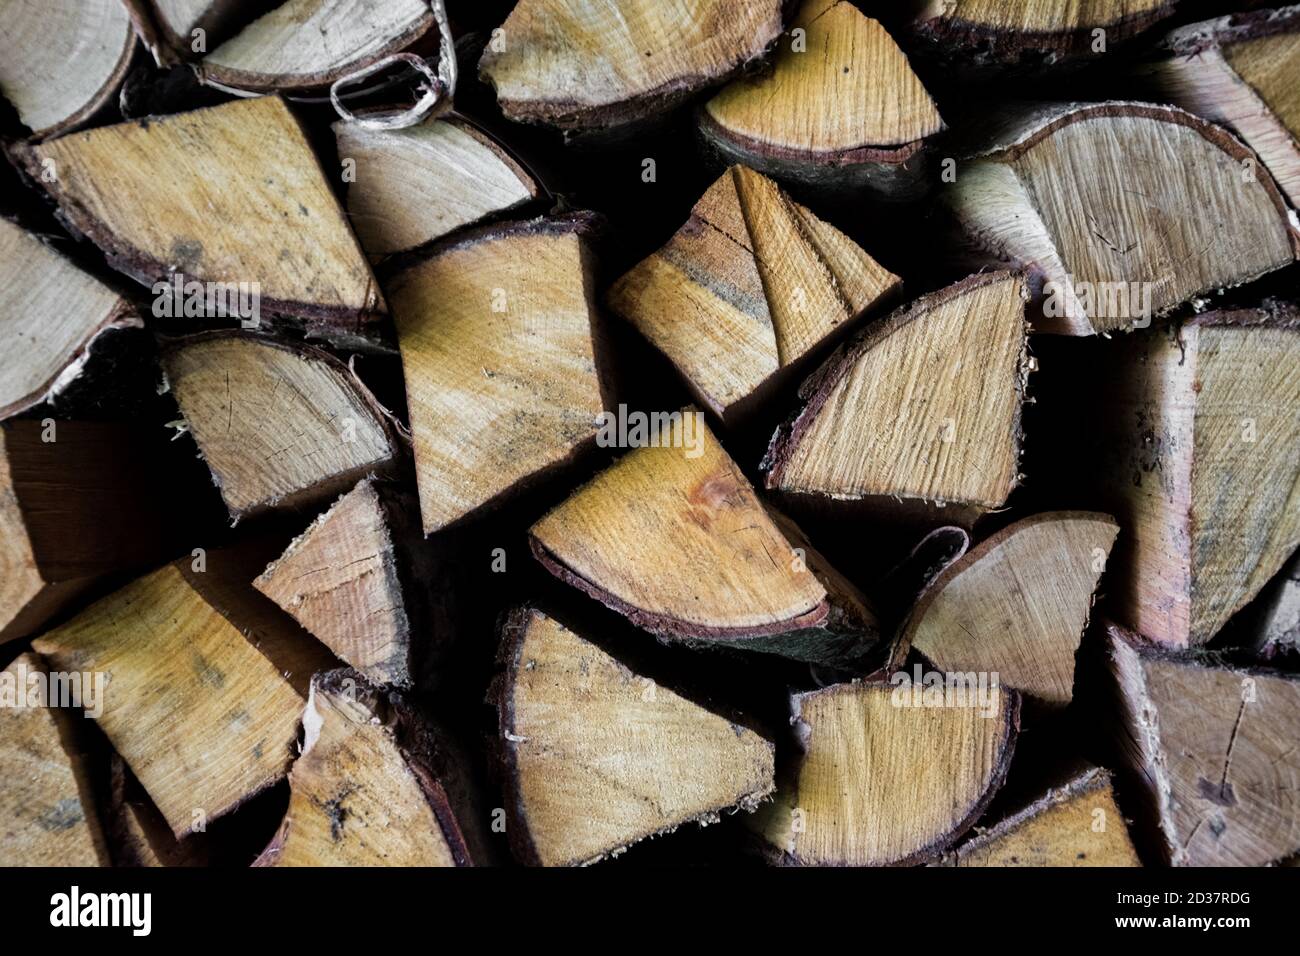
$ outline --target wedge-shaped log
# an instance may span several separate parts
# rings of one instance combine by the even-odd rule
[[[697,202],[688,220],[667,244],[618,280],[607,295],[610,308],[630,322],[675,364],[698,399],[729,424],[744,417],[779,379],[793,374],[826,343],[848,331],[862,313],[899,288],[900,280],[881,266],[849,238],[788,197],[772,180],[743,166],[728,169]]]
[[[431,119],[407,129],[377,130],[344,120],[333,125],[340,159],[355,161],[355,172],[347,191],[347,212],[366,254],[378,257],[413,249],[472,223],[536,199],[541,192],[535,181],[500,145],[472,124],[459,118]]]
[[[479,64],[479,75],[494,88],[503,113],[513,120],[543,123],[568,130],[602,130],[653,117],[674,107],[696,92],[723,81],[765,54],[782,30],[782,0],[705,0],[699,3],[682,0],[627,0],[616,5],[588,0],[521,0],[500,28],[503,44],[489,44]]]
[[[962,699],[923,701],[919,688],[874,682],[855,682],[791,696],[791,714],[800,753],[774,798],[749,820],[767,857],[781,865],[832,866],[897,865],[924,863],[936,858],[975,822],[1005,779],[1019,725],[1019,698],[1015,692],[988,686],[982,700],[973,686]]]
[[[89,775],[72,722],[83,719],[60,698],[62,683],[53,689],[43,662],[35,654],[22,653],[0,675],[0,780],[5,781],[0,793],[0,866],[109,866],[110,860],[93,797]]]
[[[120,0],[48,0],[42,3],[14,3],[4,6],[5,29],[0,36],[0,91],[14,106],[22,123],[38,138],[57,135],[86,123],[111,102],[129,69],[137,41],[130,17]]]
[[[1184,108],[1232,129],[1255,151],[1293,206],[1300,205],[1300,98],[1295,80],[1300,68],[1300,5],[1273,10],[1252,11],[1181,27],[1167,37],[1162,49],[1169,55],[1148,69],[1162,94]]]
[[[1209,290],[1239,285],[1293,262],[1296,250],[1296,221],[1270,177],[1259,166],[1253,153],[1224,131],[1178,108],[1137,103],[1110,102],[1093,104],[1056,104],[1027,109],[993,125],[992,143],[961,164],[944,197],[976,255],[1025,269],[1042,314],[1035,316],[1035,330],[1080,336],[1149,325],[1151,319]]]
[[[863,15],[848,0],[805,0],[792,25],[798,32],[780,40],[772,73],[760,77],[737,79],[712,98],[700,111],[701,134],[731,162],[742,163],[767,174],[813,186],[868,188],[879,195],[905,198],[923,187],[922,141],[945,129],[938,110],[896,43],[878,22]]]
[[[318,517],[252,584],[293,617],[339,657],[380,685],[413,686],[432,644],[443,635],[433,635],[428,605],[431,571],[416,520],[417,506],[413,497],[383,483],[365,479]]]
[[[1294,653],[1300,649],[1300,553],[1296,554],[1270,586],[1262,600],[1264,604],[1253,640],[1253,646],[1264,658],[1271,658],[1282,653]]]
[[[198,59],[225,39],[238,22],[265,6],[263,0],[120,0],[130,11],[142,43],[146,46],[158,65],[169,66],[180,60]]]
[[[943,865],[957,867],[1136,867],[1141,864],[1114,796],[1111,777],[1108,771],[1091,766],[952,850],[943,860]]]
[[[290,803],[282,827],[255,865],[264,866],[465,866],[474,864],[461,824],[470,821],[468,806],[453,804],[462,790],[434,732],[398,694],[386,695],[354,670],[338,669],[314,676],[303,719],[304,746],[290,773]]]
[[[960,522],[1003,504],[1018,480],[1021,408],[1028,371],[1023,280],[1012,273],[998,272],[974,276],[918,300],[869,327],[857,339],[843,346],[801,386],[802,411],[774,435],[763,464],[768,488],[826,499],[894,499],[901,511],[945,504],[944,518]]]
[[[1064,706],[1072,699],[1076,653],[1088,621],[1094,592],[1120,527],[1107,515],[1089,512],[1047,512],[1011,524],[945,568],[926,588],[901,632],[895,648],[896,661],[910,649],[920,652],[941,671],[997,673],[1000,683],[1053,705]]]
[[[704,424],[701,412],[689,410],[679,414],[659,434],[658,445],[634,449],[542,518],[529,531],[534,555],[555,575],[663,639],[760,651],[827,665],[852,667],[878,638],[876,618],[861,593],[828,566],[787,519],[769,513],[739,469]]]
[[[319,501],[353,485],[360,477],[385,470],[399,453],[385,413],[367,389],[341,362],[321,350],[233,332],[216,332],[174,340],[164,348],[163,362],[172,391],[233,519],[237,519],[270,508],[288,508]]]
[[[306,91],[328,86],[340,78],[371,65],[416,43],[436,25],[427,0],[288,0],[245,27],[206,56],[197,70],[202,83],[249,92]]]
[[[238,315],[242,319],[263,319],[262,313],[282,313],[312,334],[345,345],[371,344],[377,339],[376,324],[384,307],[373,274],[297,120],[278,97],[265,97],[73,134],[35,146],[16,147],[16,153],[30,175],[56,199],[67,222],[102,248],[114,267],[151,287],[180,273],[185,281],[205,284],[202,311],[205,318],[251,312],[252,294],[256,292],[257,315]]]
[[[589,219],[575,216],[488,227],[466,234],[395,277],[389,285],[405,375],[423,527],[427,534],[456,522],[570,462],[585,447],[595,445],[598,418],[604,406],[592,302],[591,265],[583,234]]]
[[[750,810],[773,789],[774,747],[767,739],[634,673],[598,647],[539,611],[524,609],[513,613],[505,623],[501,651],[504,672],[494,686],[493,699],[499,714],[501,752],[511,846],[523,862],[554,867],[595,862],[641,840],[694,821],[705,825],[732,808]]]
[[[230,811],[287,774],[310,676],[331,660],[321,647],[276,608],[246,585],[252,576],[247,555],[236,550],[223,550],[169,564],[90,606],[67,623],[45,633],[32,644],[56,670],[111,674],[97,723],[137,777],[178,838]]]
[[[1108,629],[1109,661],[1120,694],[1120,744],[1159,821],[1169,863],[1181,866],[1259,866],[1294,854],[1300,847],[1300,763],[1296,742],[1300,737],[1300,679],[1292,674],[1234,668],[1162,651],[1116,626]]]

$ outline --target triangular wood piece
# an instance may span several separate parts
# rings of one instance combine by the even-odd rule
[[[975,822],[1005,779],[1019,726],[1019,697],[994,685],[945,690],[940,674],[938,688],[868,682],[843,684],[791,696],[791,713],[800,752],[797,763],[781,783],[774,801],[748,821],[761,840],[765,855],[780,865],[880,866],[924,863],[936,858]]]
[[[6,4],[4,11],[5,30],[0,35],[0,92],[13,104],[21,121],[37,139],[57,135],[86,123],[111,102],[128,71],[137,42],[130,17],[121,0],[48,0],[42,3]]]
[[[384,411],[361,382],[341,362],[323,351],[236,332],[222,332],[177,339],[165,346],[163,361],[170,387],[233,519],[271,508],[291,508],[327,498],[367,475],[386,470],[399,452]]]
[[[180,839],[176,837],[119,755],[111,756],[109,804],[107,818],[114,865],[121,867],[198,867],[210,865],[209,845],[206,833],[197,832]]]
[[[430,585],[417,558],[421,543],[409,540],[420,535],[414,522],[416,503],[413,498],[381,483],[365,479],[318,517],[252,584],[282,608],[338,656],[377,684],[411,687],[418,672],[417,656],[435,637],[425,631],[428,617],[420,612]]]
[[[779,372],[792,373],[821,346],[849,329],[862,313],[898,288],[900,282],[845,235],[790,199],[772,180],[743,166],[728,169],[697,202],[689,219],[667,244],[618,280],[607,295],[610,308],[629,321],[676,365],[699,400],[730,424],[745,413]]]
[[[139,36],[159,66],[168,66],[179,60],[190,60],[200,58],[224,39],[241,18],[245,19],[265,3],[261,0],[121,0],[130,11]]]
[[[1193,112],[1235,131],[1257,154],[1293,206],[1300,205],[1300,89],[1295,79],[1300,72],[1300,7],[1292,6],[1274,10],[1253,11],[1180,27],[1167,37],[1163,46],[1171,57],[1148,68],[1158,87],[1167,98]]]
[[[625,0],[616,7],[593,6],[585,0],[520,0],[499,30],[504,43],[489,43],[479,64],[479,75],[495,89],[502,111],[510,119],[543,123],[571,130],[598,130],[630,123],[663,113],[700,90],[723,81],[763,55],[782,31],[782,0],[714,0],[708,4],[681,6],[653,0]]]
[[[469,122],[456,118],[435,118],[402,130],[374,130],[355,122],[337,122],[333,127],[341,160],[355,162],[354,176],[347,190],[347,214],[367,255],[378,257],[410,250],[489,216],[534,200],[541,193],[535,181],[503,148]]]
[[[178,838],[230,811],[287,774],[310,675],[331,660],[321,647],[270,603],[247,587],[255,559],[240,550],[216,550],[170,564],[102,599],[32,644],[58,670],[112,673],[97,723],[135,774]]]
[[[304,743],[289,777],[290,802],[282,827],[255,866],[406,866],[451,867],[475,864],[461,827],[467,808],[454,809],[447,789],[446,768],[433,732],[399,696],[383,694],[356,671],[341,669],[314,676],[303,719]]]
[[[109,866],[110,860],[92,794],[91,782],[76,740],[72,721],[83,719],[77,711],[63,709],[72,705],[63,699],[60,688],[52,686],[45,665],[35,654],[21,653],[0,675],[0,778],[6,785],[0,793],[0,867],[34,866]],[[93,681],[94,674],[76,674],[78,689],[83,679]]]
[[[427,0],[287,0],[240,31],[205,57],[197,73],[202,83],[249,92],[301,91],[318,89],[413,45],[436,25]]]
[[[264,97],[237,101],[195,111],[101,128],[16,150],[29,175],[53,195],[70,224],[104,250],[112,266],[150,286],[179,274],[191,281],[257,291],[258,313],[281,313],[306,326],[308,333],[344,344],[369,345],[377,339],[376,324],[384,307],[374,276],[297,120],[278,97]],[[205,300],[217,299],[209,285]]]
[[[1110,516],[1088,512],[1050,512],[1032,516],[1003,529],[945,568],[928,586],[902,630],[894,652],[918,651],[942,671],[996,673],[1000,683],[1054,705],[1066,705],[1072,700],[1076,653],[1086,628],[1094,593],[1119,528]]]
[[[792,26],[793,33],[779,41],[774,70],[767,75],[736,80],[711,99],[700,112],[700,130],[728,161],[741,163],[768,174],[814,186],[838,183],[903,196],[921,187],[924,165],[918,156],[924,139],[945,129],[936,106],[909,65],[906,57],[880,23],[861,14],[848,0],[805,0]]]
[[[1116,626],[1108,632],[1110,664],[1119,690],[1122,723],[1120,745],[1158,818],[1170,863],[1182,866],[1258,866],[1287,857],[1300,849],[1300,679],[1295,674],[1235,668],[1162,651]]]
[[[79,377],[98,338],[124,328],[143,328],[143,323],[123,297],[51,249],[44,242],[8,220],[0,219],[0,330],[10,344],[0,374],[0,420],[56,398],[62,390]]]
[[[426,534],[450,525],[570,462],[583,448],[594,445],[599,417],[604,405],[592,306],[591,265],[583,234],[589,220],[577,216],[488,227],[469,233],[395,276],[389,285],[405,376],[423,524]]]
[[[1293,654],[1300,650],[1300,552],[1298,552],[1269,587],[1262,601],[1263,607],[1253,639],[1253,646],[1266,659],[1282,654]]]
[[[687,822],[711,823],[731,808],[751,809],[773,789],[774,747],[768,740],[634,673],[596,646],[537,610],[516,611],[505,624],[502,649],[505,671],[495,686],[511,845],[525,863],[549,866],[578,865],[597,861],[643,839],[672,830]]]
[[[1175,107],[1128,102],[1050,104],[985,123],[978,135],[991,142],[962,164],[945,199],[976,255],[1026,270],[1041,309],[1035,317],[1035,330],[1079,336],[1146,326],[1156,317],[1204,292],[1245,283],[1294,262],[1298,239],[1295,216],[1252,152],[1221,129]],[[1081,225],[1079,209],[1089,210]]]
[[[952,850],[944,859],[943,865],[960,867],[1137,867],[1141,864],[1114,796],[1110,773],[1095,767],[1083,771],[1059,787],[1053,788],[1027,806]]]
[[[1021,407],[1028,370],[1023,281],[1012,273],[979,274],[920,299],[869,327],[861,337],[843,346],[801,388],[804,409],[774,435],[764,463],[767,487],[829,499],[893,498],[902,505],[953,504],[972,514],[1000,507],[1018,481]]]
[[[740,470],[704,424],[702,413],[691,410],[676,414],[656,436],[654,445],[634,449],[538,521],[529,532],[535,556],[554,574],[662,638],[774,653],[800,660],[847,667],[858,661],[877,639],[877,620],[861,594],[831,569],[786,520],[768,512]]]

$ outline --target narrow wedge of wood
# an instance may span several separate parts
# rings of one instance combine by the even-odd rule
[[[136,26],[136,32],[159,66],[170,66],[179,61],[198,59],[221,43],[239,22],[274,0],[121,0],[129,11]]]
[[[1018,481],[1021,406],[1029,367],[1026,349],[1025,290],[1022,278],[1010,272],[976,275],[916,301],[868,327],[862,335],[841,347],[799,390],[804,408],[774,435],[764,461],[767,488],[823,500],[873,499],[892,511],[945,506],[941,517],[960,524],[1003,504]]]
[[[1093,767],[1081,772],[1060,786],[1052,788],[1025,807],[961,844],[945,855],[942,865],[953,867],[1137,867],[1141,864],[1114,796],[1111,775],[1107,770]]]
[[[501,44],[489,44],[479,63],[480,77],[495,89],[499,105],[508,118],[578,131],[607,130],[663,114],[698,91],[722,82],[763,56],[782,30],[782,0],[707,0],[703,2],[635,0],[615,4],[602,0],[521,0],[500,28]]]
[[[1035,298],[1034,330],[1073,336],[1148,326],[1152,319],[1206,291],[1239,285],[1293,262],[1297,247],[1296,219],[1252,152],[1221,129],[1175,107],[1115,101],[1095,104],[1057,104],[1025,108],[997,122],[986,122],[979,135],[985,143],[957,167],[956,178],[944,195],[975,257],[1025,269]]]
[[[342,346],[377,346],[377,324],[385,307],[374,277],[298,121],[278,97],[263,97],[73,134],[35,146],[15,146],[15,154],[30,176],[50,193],[73,228],[99,245],[115,268],[151,287],[180,273],[188,282],[239,284],[258,294],[259,313],[282,315],[286,323]]]
[[[355,162],[354,178],[348,187],[346,211],[365,251],[373,258],[408,251],[478,221],[537,199],[541,192],[537,183],[497,142],[469,122],[459,118],[433,118],[411,128],[396,130],[371,130],[356,122],[341,121],[333,125],[340,160]]]
[[[945,128],[938,110],[895,42],[878,22],[865,16],[846,0],[805,0],[793,22],[792,33],[779,41],[773,72],[762,77],[736,79],[702,107],[699,119],[701,133],[730,163],[741,163],[767,174],[812,186],[864,188],[886,198],[906,198],[924,188],[923,142]]]
[[[1113,625],[1107,632],[1109,661],[1119,695],[1119,742],[1137,781],[1158,818],[1168,860],[1176,866],[1257,866],[1285,858],[1300,849],[1300,760],[1295,743],[1300,736],[1300,680],[1293,674],[1236,668],[1164,651]]]
[[[338,656],[377,684],[410,688],[434,655],[434,646],[449,636],[434,632],[430,607],[432,571],[418,527],[416,499],[384,483],[365,479],[333,503],[256,578],[252,585],[282,608]]]
[[[109,804],[106,816],[115,867],[200,867],[209,865],[209,842],[206,833],[193,833],[181,839],[177,838],[120,756],[113,754],[111,758]]]
[[[745,418],[781,378],[796,374],[830,342],[850,331],[862,314],[898,290],[902,282],[842,233],[790,199],[770,178],[737,165],[727,170],[697,202],[688,220],[670,241],[618,280],[606,296],[610,308],[630,322],[674,363],[697,398],[729,425]]]
[[[261,564],[243,548],[207,552],[201,564],[188,557],[159,569],[94,604],[64,624],[46,632],[32,644],[55,669],[111,674],[98,724],[137,777],[178,838],[231,811],[287,774],[310,676],[333,659],[281,611],[246,585]]]
[[[1119,529],[1111,516],[1092,512],[1049,512],[1035,515],[1006,527],[945,568],[927,587],[898,636],[893,657],[899,664],[909,649],[917,651],[942,671],[995,673],[1000,683],[1055,706],[1066,706],[1072,699],[1076,653],[1087,625],[1093,596]]]
[[[1265,604],[1254,638],[1253,646],[1266,659],[1282,654],[1293,654],[1300,650],[1300,553],[1296,554],[1270,586],[1263,600]]]
[[[750,810],[773,790],[774,747],[767,739],[631,671],[596,645],[539,611],[524,608],[511,615],[504,625],[501,649],[503,673],[490,693],[499,715],[499,746],[507,801],[508,829],[512,848],[524,863],[548,866],[576,865],[598,861],[646,838],[671,831],[688,822],[708,824],[732,809]]]
[[[22,2],[4,5],[5,30],[0,35],[0,91],[13,105],[19,117],[35,139],[54,136],[86,124],[112,101],[129,69],[137,41],[128,12],[119,0],[46,0],[40,3]]]
[[[1230,128],[1252,148],[1294,207],[1300,204],[1300,100],[1295,79],[1300,67],[1300,5],[1277,9],[1254,11],[1183,26],[1167,36],[1161,50],[1169,55],[1144,70],[1164,97],[1195,113]]]
[[[225,88],[258,93],[318,90],[347,75],[378,62],[417,43],[436,25],[427,0],[287,0],[250,24],[204,57],[197,70],[200,81]]]
[[[382,408],[361,381],[339,361],[321,350],[236,332],[218,332],[176,339],[164,346],[163,363],[171,390],[234,520],[272,508],[291,508],[329,498],[367,475],[386,471],[399,453],[397,439]]]
[[[44,402],[52,402],[84,372],[92,350],[122,329],[144,327],[134,308],[125,298],[76,266],[26,230],[8,220],[0,219],[0,330],[11,344],[0,372],[0,421]]]
[[[1019,725],[1019,696],[1013,691],[990,687],[984,701],[972,696],[961,702],[938,700],[933,706],[911,700],[911,688],[873,682],[853,682],[791,696],[791,716],[800,754],[780,783],[775,800],[747,821],[758,836],[765,855],[780,865],[823,866],[903,865],[929,862],[936,858],[975,822],[1005,779]]]
[[[657,446],[637,447],[538,521],[529,531],[532,551],[549,571],[662,639],[759,651],[832,666],[854,667],[878,639],[876,619],[862,594],[828,567],[786,519],[769,512],[705,424],[701,413],[687,409],[660,434]]]
[[[399,695],[386,695],[353,669],[337,669],[314,676],[303,718],[305,742],[289,776],[290,804],[281,829],[254,866],[423,866],[446,867],[475,865],[461,827],[468,823],[465,807],[454,808],[447,789],[449,769],[435,734]]]
[[[590,254],[583,236],[591,220],[580,215],[484,227],[452,240],[389,282],[405,377],[423,525],[426,535],[455,523],[562,469],[595,443],[598,417],[605,406],[594,311]]]
[[[37,655],[23,652],[0,675],[0,779],[6,784],[0,791],[0,866],[109,866],[110,860],[84,759],[77,741],[73,722],[82,719],[77,711],[64,709],[61,701],[53,699],[46,667]]]

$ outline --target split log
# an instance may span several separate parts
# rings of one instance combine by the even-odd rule
[[[856,681],[791,696],[791,715],[799,750],[796,764],[779,784],[774,803],[766,805],[749,821],[771,862],[783,865],[818,866],[910,865],[932,861],[972,826],[1005,780],[1019,726],[1019,697],[1014,692],[990,686],[983,701],[972,688],[968,699],[927,703],[912,698],[913,687]]]
[[[339,361],[323,351],[236,332],[214,332],[175,340],[164,346],[163,363],[172,392],[234,520],[275,508],[293,508],[329,498],[367,475],[386,471],[400,452],[386,413],[361,381]]]
[[[356,163],[347,193],[347,213],[362,246],[372,258],[408,251],[497,213],[515,208],[538,198],[541,190],[531,176],[490,136],[462,118],[435,118],[406,129],[374,130],[355,122],[339,121],[333,127],[341,160]]]
[[[945,129],[938,110],[896,43],[878,22],[863,15],[848,0],[806,0],[792,24],[792,35],[779,41],[774,70],[765,76],[735,80],[701,108],[699,120],[701,135],[730,163],[741,163],[767,174],[811,186],[865,189],[886,198],[905,199],[924,189],[923,141]]]
[[[708,429],[700,413],[686,409],[657,431],[654,444],[634,449],[539,520],[530,530],[530,545],[538,560],[552,573],[661,639],[763,652],[831,666],[856,668],[878,637],[875,615],[860,592],[824,562],[787,519],[768,512],[742,473]]]
[[[1298,552],[1266,592],[1263,611],[1254,637],[1253,646],[1266,659],[1279,655],[1300,651],[1300,552]]]
[[[688,220],[667,244],[618,280],[607,295],[610,308],[628,321],[673,362],[699,400],[730,426],[743,418],[778,385],[825,351],[825,346],[851,329],[863,313],[898,290],[902,282],[841,232],[789,198],[773,181],[741,165],[727,170],[697,202]]]
[[[287,0],[247,26],[206,56],[196,70],[201,82],[221,88],[245,93],[304,92],[326,88],[339,79],[411,47],[431,32],[436,36],[435,23],[428,0]]]
[[[1036,800],[955,848],[943,859],[943,865],[957,867],[1137,867],[1141,864],[1114,796],[1110,772],[1093,766],[1076,775],[1059,787],[1052,788]]]
[[[239,549],[216,550],[167,565],[101,600],[32,643],[55,669],[112,675],[97,722],[148,793],[178,838],[229,812],[286,775],[310,678],[315,670],[329,666],[330,656],[291,620],[250,588],[253,545]]]
[[[1195,113],[1232,129],[1254,150],[1293,206],[1300,205],[1300,97],[1296,92],[1296,77],[1300,67],[1300,6],[1238,14],[1181,27],[1166,38],[1162,50],[1170,55],[1146,69],[1162,96]]]
[[[378,684],[409,688],[434,659],[434,645],[449,636],[434,632],[431,608],[433,570],[415,519],[417,504],[414,497],[384,483],[364,479],[320,515],[252,584],[294,618],[341,659]]]
[[[424,533],[428,534],[454,524],[565,467],[595,442],[598,416],[606,408],[593,301],[592,265],[584,237],[591,220],[579,215],[480,228],[451,241],[388,282],[404,369]]]
[[[663,114],[699,91],[722,82],[762,58],[781,33],[783,0],[707,0],[703,3],[632,0],[616,7],[579,0],[520,0],[500,28],[501,44],[489,44],[479,63],[479,76],[494,88],[503,113],[512,120],[541,123],[571,131],[608,130]]]
[[[490,693],[499,715],[500,749],[507,800],[508,833],[513,850],[525,863],[549,866],[586,864],[619,853],[628,846],[693,821],[707,825],[734,808],[750,810],[773,790],[774,746],[757,733],[716,714],[631,671],[600,648],[539,611],[521,609],[505,622],[501,650],[504,672]]]
[[[822,500],[871,499],[887,511],[916,512],[942,505],[944,520],[967,524],[978,514],[1000,507],[1018,482],[1021,407],[1030,366],[1026,351],[1025,286],[1019,275],[997,272],[977,275],[919,299],[869,327],[857,339],[843,346],[801,386],[802,410],[774,435],[763,463],[767,488]]]
[[[1149,639],[1176,647],[1204,645],[1276,575],[1300,544],[1300,451],[1297,440],[1300,405],[1300,315],[1292,305],[1270,304],[1258,309],[1206,313],[1169,330],[1153,329],[1120,342],[1097,343],[1084,364],[1060,383],[1070,394],[1043,419],[1041,431],[1061,445],[1053,468],[1061,487],[1079,488],[1078,499],[1114,515],[1125,530],[1111,563],[1112,616]]]
[[[0,781],[5,782],[0,794],[0,866],[108,866],[110,861],[92,793],[88,768],[75,737],[74,712],[65,710],[63,700],[55,699],[44,664],[35,654],[23,653],[0,674]]]
[[[0,327],[10,344],[0,374],[0,420],[58,398],[84,372],[94,350],[105,348],[116,331],[144,328],[132,305],[121,295],[71,263],[38,238],[8,220],[0,219]]]
[[[992,143],[960,164],[945,197],[975,257],[1025,269],[1041,315],[1034,315],[1035,331],[1080,335],[1146,326],[1150,320],[1207,291],[1239,285],[1293,262],[1299,241],[1294,215],[1251,151],[1222,130],[1178,108],[1109,101],[1097,104],[1058,104],[1033,108],[993,125]]]
[[[0,37],[0,91],[14,106],[22,122],[37,140],[75,129],[93,119],[110,104],[130,68],[137,41],[128,12],[119,0],[47,0],[41,3],[9,3],[4,9],[4,30]]]
[[[32,634],[108,574],[137,570],[173,556],[179,550],[178,531],[189,525],[198,508],[190,501],[190,513],[179,516],[168,511],[174,501],[177,473],[159,453],[159,439],[148,431],[127,424],[14,420],[0,426],[0,644]]]
[[[895,643],[894,660],[899,666],[909,649],[917,651],[942,671],[996,674],[1000,683],[1054,706],[1066,706],[1072,699],[1075,671],[1075,655],[1086,628],[1095,590],[1120,527],[1107,515],[1089,512],[1050,512],[1032,516],[1002,529],[947,567],[928,585]]]
[[[181,114],[100,128],[36,145],[14,147],[28,174],[52,195],[70,226],[99,245],[115,268],[153,288],[159,301],[158,283],[171,283],[174,273],[205,286],[200,309],[185,308],[207,318],[233,315],[257,323],[263,311],[284,315],[286,323],[342,346],[375,347],[383,301],[369,266],[297,120],[279,98],[267,97],[234,102]]]
[[[956,66],[994,69],[1051,67],[1105,53],[1173,14],[1176,0],[1105,0],[1083,3],[1059,3],[1052,0],[928,0],[912,20],[911,31],[924,46],[926,53]]]
[[[1300,848],[1300,760],[1295,742],[1300,738],[1300,680],[1294,674],[1237,668],[1166,652],[1113,625],[1108,630],[1109,663],[1119,692],[1120,745],[1151,807],[1158,816],[1168,862],[1178,866],[1258,866],[1290,856]]]
[[[268,0],[121,0],[130,12],[138,35],[159,66],[169,66],[181,60],[196,59],[224,39],[238,20],[267,4]]]
[[[303,717],[304,743],[289,777],[290,802],[282,827],[254,866],[419,866],[450,867],[476,864],[461,827],[474,822],[466,805],[452,806],[460,790],[453,780],[459,772],[451,767],[436,734],[399,695],[385,695],[355,670],[337,669],[314,676]]]
[[[114,753],[111,758],[109,804],[107,812],[107,824],[115,867],[200,867],[210,865],[208,838],[205,833],[193,833],[181,839],[177,838],[122,759]]]

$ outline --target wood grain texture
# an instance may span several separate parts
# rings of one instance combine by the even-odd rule
[[[399,452],[383,411],[366,388],[342,363],[323,351],[230,331],[183,338],[168,343],[162,360],[174,396],[233,518],[272,508],[291,508],[330,497],[368,474],[385,471]]]
[[[524,0],[516,5],[501,27],[504,44],[500,50],[488,45],[479,64],[479,75],[495,89],[502,111],[511,119],[541,122],[569,130],[601,129],[639,120],[661,113],[697,91],[725,80],[745,65],[763,56],[782,30],[782,0],[624,0]]]
[[[698,398],[726,422],[735,421],[781,371],[795,369],[825,342],[848,331],[860,315],[899,287],[901,282],[841,232],[789,198],[773,181],[743,166],[728,169],[697,202],[688,220],[669,242],[615,282],[607,297],[608,304],[670,358]]]
[[[496,688],[511,844],[524,862],[549,866],[586,864],[616,853],[633,843],[692,822],[707,824],[734,807],[749,810],[772,790],[773,745],[758,734],[711,712],[633,672],[599,648],[540,612],[525,610],[511,616],[503,634],[502,657],[505,671]]]
[[[594,444],[598,417],[604,405],[597,362],[589,255],[581,234],[586,220],[572,218],[534,221],[478,230],[450,243],[400,274],[389,284],[406,382],[423,525],[427,534],[454,523],[571,461],[582,449]]]

